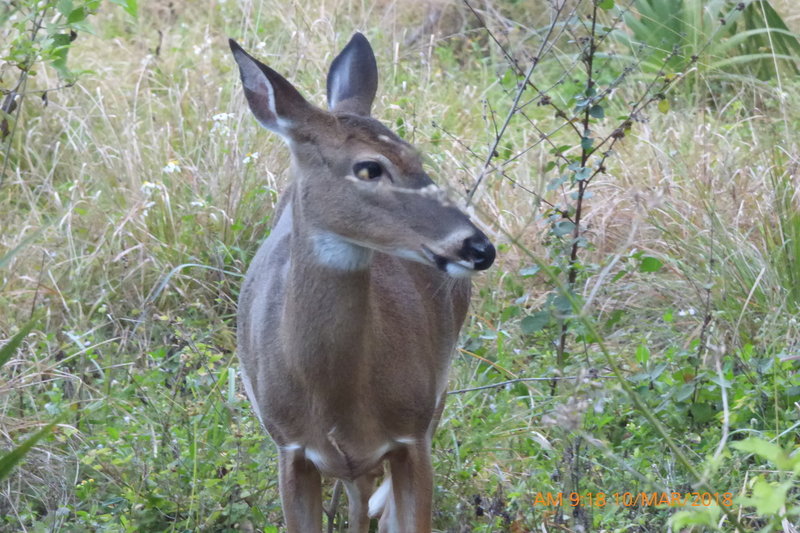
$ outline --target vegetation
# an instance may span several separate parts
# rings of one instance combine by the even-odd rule
[[[322,105],[327,64],[356,29],[366,32],[376,51],[381,80],[375,114],[426,154],[429,173],[466,201],[499,247],[498,264],[476,279],[472,309],[454,365],[450,398],[434,442],[437,531],[789,531],[800,524],[800,239],[798,30],[800,11],[794,2],[673,2],[590,0],[562,3],[497,1],[460,3],[238,2],[21,2],[0,6],[0,88],[3,102],[0,206],[0,531],[281,531],[274,447],[250,411],[237,374],[234,312],[242,275],[269,226],[288,163],[285,147],[251,119],[225,39],[233,36]],[[330,530],[344,530],[341,505],[334,517]]]

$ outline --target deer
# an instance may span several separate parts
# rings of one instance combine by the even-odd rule
[[[370,115],[378,84],[378,68],[372,47],[362,33],[355,33],[330,66],[326,81],[327,111],[312,104],[285,78],[244,51],[233,39],[229,41],[250,110],[260,125],[283,138],[291,151],[290,180],[274,211],[272,229],[252,259],[239,294],[237,316],[237,348],[243,384],[256,416],[277,447],[279,492],[288,533],[320,533],[322,526],[322,476],[340,479],[348,498],[348,532],[367,533],[371,518],[379,518],[379,532],[416,533],[431,532],[433,495],[432,437],[444,408],[449,370],[470,300],[470,276],[491,266],[497,252],[488,238],[424,171],[420,152]]]

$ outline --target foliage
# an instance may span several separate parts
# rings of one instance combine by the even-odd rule
[[[51,433],[57,422],[51,422],[32,435],[21,444],[3,455],[0,459],[0,480],[9,476],[13,469],[38,442]]]
[[[25,97],[34,93],[40,94],[42,100],[46,105],[49,92],[63,87],[36,87],[29,79],[36,76],[40,69],[46,65],[53,69],[67,87],[74,84],[83,71],[73,71],[68,65],[68,52],[79,35],[93,32],[88,19],[100,9],[102,0],[21,0],[13,2],[4,2],[0,9],[0,41],[7,44],[0,48],[0,141],[6,141],[16,128],[15,118]],[[110,0],[119,5],[129,14],[135,18],[137,10],[137,0]],[[1,187],[10,162],[8,157],[12,140],[8,140],[8,148],[5,153],[0,180]]]
[[[217,3],[203,11],[187,2],[141,4],[136,19],[118,8],[90,14],[100,34],[82,33],[69,47],[70,62],[85,69],[75,90],[49,93],[51,108],[28,107],[19,117],[15,151],[0,199],[0,243],[0,338],[11,339],[35,308],[43,312],[0,375],[0,434],[7,450],[56,418],[58,429],[36,443],[0,487],[0,531],[280,531],[275,450],[250,410],[237,375],[234,308],[241,276],[267,229],[288,158],[280,142],[258,129],[245,107],[225,37],[239,37],[323,103],[322,67],[357,27],[365,29],[383,62],[377,115],[422,149],[431,176],[470,196],[476,222],[488,225],[499,250],[497,267],[474,279],[473,304],[454,366],[450,396],[434,442],[436,530],[445,531],[623,530],[628,531],[735,530],[730,513],[743,530],[779,531],[800,519],[797,464],[799,312],[797,308],[797,148],[793,133],[800,125],[800,83],[787,77],[778,91],[728,64],[716,65],[730,80],[713,108],[680,87],[685,79],[641,63],[613,54],[620,3],[582,1],[574,15],[505,2],[431,8],[395,3],[365,6],[336,1],[321,7],[313,2]],[[701,495],[700,506],[670,502],[673,493]],[[52,70],[38,62],[43,87],[53,87]],[[797,8],[784,2],[783,20],[794,20]],[[702,52],[697,64],[720,62]],[[718,72],[699,71],[701,85]],[[335,528],[346,527],[340,504]],[[418,36],[403,29],[424,27]]]
[[[14,448],[0,457],[0,481],[8,476],[12,470],[24,457],[36,443],[49,434],[55,426],[56,422],[52,422],[42,428],[18,446]],[[26,324],[0,348],[0,368],[9,361],[25,338],[36,325],[36,320],[31,320]],[[0,264],[2,264],[4,257],[0,259]]]
[[[787,289],[787,300],[790,313],[800,309],[800,206],[798,206],[796,162],[791,163],[792,167],[787,168],[785,164],[786,159],[783,154],[776,154],[773,158],[774,164],[770,170],[769,177],[773,192],[773,196],[770,210],[776,215],[777,225],[765,220],[761,227],[764,237],[766,248],[783,287]]]
[[[663,71],[672,73],[679,72],[689,64],[692,57],[702,57],[697,66],[704,74],[727,75],[742,73],[752,73],[760,79],[770,79],[784,71],[786,75],[797,75],[800,58],[800,42],[768,0],[737,2],[725,0],[704,1],[698,0],[634,0],[632,10],[622,7],[617,8],[618,14],[622,16],[628,31],[615,31],[613,36],[629,48],[631,62],[638,64],[644,71],[652,73]]]
[[[112,405],[97,406],[76,425],[76,429],[97,427],[80,458],[81,477],[75,488],[76,502],[70,508],[80,529],[95,529],[118,523],[128,531],[205,528],[221,531],[239,530],[254,522],[262,524],[279,516],[275,491],[275,472],[268,475],[275,457],[263,451],[265,436],[249,414],[249,406],[242,396],[236,394],[235,374],[230,354],[225,354],[197,339],[187,339],[189,346],[170,352],[161,350],[147,355],[149,370],[138,372],[126,386],[116,391]],[[101,379],[95,386],[107,385]],[[178,486],[186,489],[175,492]]]
[[[5,71],[16,69],[29,75],[36,75],[36,64],[46,64],[53,68],[61,78],[68,82],[74,82],[80,73],[71,71],[67,64],[67,56],[72,43],[82,33],[89,33],[93,31],[87,20],[100,9],[102,0],[51,0],[47,1],[24,1],[7,3],[0,14],[0,28],[8,48],[0,59],[5,63],[3,67]],[[137,8],[137,0],[117,0],[112,2],[120,5],[132,16],[136,16]]]
[[[747,397],[755,392],[750,384],[759,380],[753,375],[735,385],[735,357],[716,369],[709,367],[711,323],[728,319],[723,313],[737,308],[729,304],[718,307],[713,287],[718,278],[715,245],[732,251],[737,245],[712,232],[693,258],[705,256],[703,272],[685,272],[691,283],[699,275],[705,288],[698,292],[700,310],[678,311],[678,316],[702,316],[698,337],[687,342],[688,348],[662,347],[656,364],[651,361],[651,350],[646,341],[634,337],[635,348],[609,350],[604,337],[635,319],[622,307],[598,314],[592,303],[597,293],[634,276],[651,280],[661,275],[666,264],[676,263],[685,269],[678,249],[675,256],[623,249],[594,264],[581,259],[595,249],[585,211],[595,193],[589,187],[602,179],[617,156],[615,148],[642,126],[650,103],[663,115],[671,112],[666,93],[685,76],[665,73],[685,73],[704,56],[714,35],[707,36],[693,55],[685,55],[677,46],[659,57],[658,69],[645,68],[635,91],[626,91],[627,105],[613,104],[610,97],[631,81],[632,67],[616,68],[614,56],[601,51],[616,28],[599,23],[600,12],[614,9],[614,2],[595,2],[583,12],[583,22],[562,21],[557,7],[550,26],[540,32],[545,50],[553,28],[566,25],[576,52],[554,57],[558,68],[548,70],[548,59],[492,34],[492,40],[499,45],[513,73],[504,98],[511,101],[505,122],[491,118],[495,132],[483,172],[490,168],[506,178],[508,164],[534,149],[546,154],[542,170],[549,181],[535,195],[539,215],[550,231],[544,245],[548,255],[543,260],[525,249],[519,237],[511,237],[533,264],[519,271],[523,278],[537,278],[554,288],[525,311],[516,306],[504,311],[507,317],[519,317],[519,332],[531,342],[541,341],[541,357],[554,356],[555,375],[577,375],[573,384],[567,386],[571,396],[542,418],[542,423],[556,429],[549,435],[559,438],[560,453],[551,462],[561,494],[626,494],[615,479],[587,473],[580,460],[595,455],[579,449],[588,442],[606,452],[633,444],[620,439],[619,428],[608,425],[618,420],[645,419],[632,430],[637,443],[659,440],[682,467],[682,476],[670,481],[689,493],[716,498],[702,513],[677,513],[674,524],[718,524],[721,516],[738,527],[743,527],[729,509],[734,503],[734,492],[724,492],[723,504],[714,488],[723,484],[721,458],[728,436],[728,414],[723,431],[707,425],[728,411],[728,387]],[[592,516],[592,503],[582,502],[563,515],[556,513],[552,522],[587,529],[612,525]],[[767,430],[770,420],[786,416],[797,389],[788,395],[761,400],[759,410],[769,412],[760,426]],[[603,387],[584,372],[598,366],[607,368],[619,380],[620,392],[599,398],[595,391]],[[714,442],[714,446],[695,446],[695,453],[709,457],[702,474],[682,450],[676,435],[686,433],[687,419],[694,443]],[[636,487],[635,495],[669,494],[648,491],[663,484],[640,470],[638,478],[623,477],[624,485]],[[514,146],[508,124],[534,128],[539,137],[522,146]],[[638,521],[654,529],[668,521],[658,510],[641,509]],[[661,332],[674,343],[681,335],[678,329],[668,333],[677,311],[669,310],[661,315]],[[502,362],[498,345],[498,367],[507,370],[508,384],[524,381],[517,373],[526,369]],[[708,215],[721,224],[712,192],[708,190]],[[777,528],[787,515],[784,506],[769,524]],[[527,72],[518,64],[518,56],[534,57]],[[759,428],[754,417],[733,424]],[[627,411],[606,412],[605,405],[626,406]],[[549,120],[531,105],[553,110]],[[782,225],[793,218],[789,208],[783,208]],[[769,367],[779,359],[773,352],[762,363]],[[545,72],[533,83],[531,73],[538,67]],[[551,395],[558,398],[556,377],[551,382]],[[563,67],[570,64],[583,67],[580,73]],[[791,380],[790,364],[780,378]],[[756,374],[751,362],[738,362]],[[781,201],[790,206],[794,203],[784,194]],[[637,238],[636,226],[632,227],[629,239]],[[751,279],[748,286],[754,291],[759,283]],[[488,356],[477,350],[474,356],[484,359]],[[634,444],[643,458],[649,455]],[[747,520],[746,524],[758,524],[760,519]],[[502,106],[495,102],[488,107],[493,110]],[[627,256],[626,264],[619,265],[621,256]],[[739,324],[745,311],[740,305]],[[486,178],[482,172],[475,186]],[[587,408],[599,404],[592,414]]]

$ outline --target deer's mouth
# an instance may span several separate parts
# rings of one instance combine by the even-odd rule
[[[423,254],[435,267],[453,277],[469,277],[476,271],[475,266],[473,261],[468,261],[460,259],[453,259],[435,252],[425,245],[422,245]]]

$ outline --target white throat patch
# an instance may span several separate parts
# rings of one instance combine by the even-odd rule
[[[313,247],[316,259],[322,265],[341,271],[353,271],[362,270],[368,267],[372,258],[372,250],[351,243],[335,234],[328,232],[319,232],[312,236]]]

